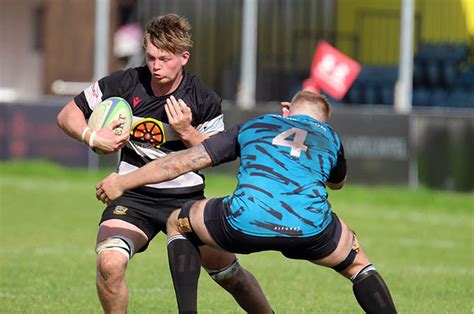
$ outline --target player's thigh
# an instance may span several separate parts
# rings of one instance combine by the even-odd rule
[[[361,270],[367,265],[371,263],[362,246],[360,246],[358,251],[352,264],[347,268],[340,272],[341,274],[347,278],[350,278],[357,274]]]
[[[97,243],[114,236],[120,236],[129,239],[133,242],[136,252],[147,243],[148,239],[147,235],[138,227],[130,223],[123,220],[117,219],[110,219],[105,221],[100,224],[98,233],[97,238]]]
[[[204,210],[208,200],[201,200],[194,203],[190,209],[189,216],[193,232],[205,245],[199,247],[201,254],[201,265],[207,269],[222,269],[232,264],[236,260],[235,254],[225,251],[219,247],[210,234],[205,225],[204,216]]]
[[[204,245],[199,247],[201,254],[201,263],[204,268],[211,270],[216,270],[225,268],[233,263],[236,259],[235,254],[228,252],[212,247],[208,245]]]
[[[346,259],[353,247],[354,239],[354,234],[352,230],[346,225],[342,219],[338,217],[341,224],[341,235],[337,246],[335,250],[331,254],[324,258],[317,260],[310,261],[316,264],[328,267],[331,267],[337,265]],[[356,257],[353,263],[357,263],[356,264],[368,262],[368,259],[365,253],[361,247],[359,247],[359,251],[356,255]]]
[[[210,234],[205,224],[204,214],[204,210],[206,205],[209,200],[205,200],[197,201],[192,205],[189,215],[190,220],[193,231],[204,244],[209,245],[216,248],[220,248],[219,247]]]

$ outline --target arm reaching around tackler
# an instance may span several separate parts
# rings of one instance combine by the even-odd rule
[[[120,197],[125,191],[148,184],[161,182],[170,180],[190,171],[199,170],[208,167],[212,165],[212,161],[204,146],[200,144],[191,148],[182,151],[171,153],[148,164],[136,170],[125,175],[118,175],[116,172],[111,174],[96,185],[96,197],[104,203],[108,203]]]

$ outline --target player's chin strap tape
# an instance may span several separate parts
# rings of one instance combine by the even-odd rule
[[[193,201],[189,201],[184,204],[179,213],[178,218],[179,230],[180,228],[181,233],[185,234],[189,241],[196,247],[204,245],[204,244],[193,231],[189,215],[191,207],[194,203]]]
[[[340,263],[332,267],[335,271],[340,272],[344,270],[350,266],[353,262],[359,250],[360,246],[356,234],[352,230],[353,236],[353,242],[352,247],[348,255],[345,260],[344,260]]]
[[[96,253],[99,254],[106,250],[114,250],[119,252],[125,255],[129,260],[133,256],[134,252],[134,246],[133,242],[129,239],[125,237],[119,236],[112,236],[98,243],[96,247]]]
[[[220,281],[232,278],[238,271],[240,269],[240,265],[238,259],[236,258],[234,262],[231,265],[219,270],[212,270],[206,269],[206,270],[212,279],[216,281]]]

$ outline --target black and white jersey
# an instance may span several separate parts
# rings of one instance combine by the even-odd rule
[[[223,115],[221,109],[222,98],[204,84],[194,75],[183,70],[183,80],[177,89],[171,94],[158,97],[154,96],[151,86],[151,75],[147,67],[143,66],[116,72],[97,81],[73,99],[88,119],[97,104],[110,97],[121,97],[128,101],[131,107],[133,115],[133,122],[130,140],[122,150],[118,167],[119,174],[125,174],[134,170],[150,161],[161,157],[171,152],[187,148],[170,126],[165,110],[166,99],[172,95],[177,99],[182,99],[190,108],[192,112],[192,126],[202,133],[212,135],[224,130]],[[157,184],[151,184],[135,190],[140,193],[163,196],[191,193],[204,190],[204,183],[202,175],[191,171],[175,179]]]

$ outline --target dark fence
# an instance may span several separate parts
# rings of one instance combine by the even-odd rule
[[[474,153],[474,111],[415,112],[410,115],[399,115],[394,113],[390,107],[385,108],[377,107],[348,108],[335,106],[331,123],[341,136],[348,161],[350,182],[366,184],[391,184],[416,186],[420,183],[433,188],[467,191],[474,191],[474,164],[472,160]],[[0,160],[44,159],[54,161],[64,165],[96,168],[97,166],[113,168],[116,161],[116,156],[101,156],[98,163],[87,147],[67,137],[56,125],[56,116],[65,101],[46,101],[42,103],[16,103],[12,104],[0,103]],[[252,111],[240,111],[233,103],[224,103],[224,110],[226,123],[228,127],[245,121],[252,117],[271,112],[278,113],[280,109],[277,103],[262,104]],[[216,170],[234,172],[239,163],[235,162],[228,165],[217,167]]]
[[[354,107],[334,106],[334,111],[330,122],[340,135],[344,144],[349,170],[349,182],[368,184],[392,184],[416,186],[423,185],[431,188],[462,191],[474,191],[474,165],[472,158],[474,151],[474,111],[470,109],[426,111],[419,110],[407,115],[395,114],[391,106],[360,106]],[[226,125],[230,126],[245,121],[249,118],[270,112],[279,113],[279,106],[276,103],[258,106],[254,111],[243,112],[229,104],[225,112]],[[224,168],[228,171],[235,172],[238,162]]]
[[[50,106],[46,102],[42,103],[0,103],[0,159],[7,160],[42,159],[49,160],[68,166],[81,166],[83,167],[88,165],[88,150],[86,146],[72,140],[61,132],[56,123],[56,116],[64,103],[60,102],[53,102]]]
[[[335,1],[321,0],[258,0],[258,31],[257,80],[256,97],[258,101],[265,101],[290,98],[296,87],[299,87],[308,74],[316,44],[319,40],[324,39],[334,43],[335,38],[336,6]],[[244,1],[234,0],[199,0],[195,1],[183,0],[138,0],[124,21],[146,24],[152,17],[174,12],[188,18],[193,28],[194,47],[191,51],[189,69],[198,75],[221,95],[226,99],[235,100],[237,92],[240,72],[242,6]],[[353,36],[349,34],[342,34],[337,37],[345,42],[349,40],[353,46]]]

